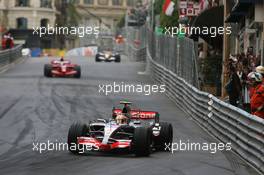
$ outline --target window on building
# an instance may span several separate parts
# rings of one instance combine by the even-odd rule
[[[94,4],[94,0],[84,0],[84,4],[86,4],[90,5]]]
[[[134,6],[134,0],[127,0],[127,6]]]
[[[49,20],[45,18],[43,19],[41,19],[40,24],[41,27],[47,27],[47,26],[49,22]]]
[[[17,18],[17,29],[27,29],[27,19],[25,18]]]
[[[122,6],[123,4],[123,0],[112,0],[112,5],[118,6]]]
[[[52,8],[52,1],[50,0],[41,0],[41,2],[40,7],[47,8]]]
[[[24,7],[28,7],[30,3],[29,4],[29,0],[16,0],[16,6]]]
[[[108,0],[98,0],[98,4],[101,5],[108,5]]]

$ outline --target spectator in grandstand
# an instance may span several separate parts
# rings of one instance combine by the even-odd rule
[[[260,75],[261,73],[264,78],[264,67],[264,66],[259,66],[257,67],[256,68],[256,72],[260,73]],[[263,80],[263,85],[264,83],[264,79]]]
[[[7,38],[5,42],[5,47],[6,49],[10,49],[14,47],[14,40],[10,33],[8,33],[7,36]]]
[[[247,48],[247,55],[246,53],[247,56],[252,55],[253,55],[253,47],[251,46]]]
[[[261,85],[263,80],[263,77],[260,73],[256,72],[250,72],[247,77],[248,77],[249,90],[250,92],[249,94],[250,98],[252,97],[255,92],[256,89]]]
[[[238,75],[239,75],[242,87],[242,95],[241,102],[244,110],[250,113],[251,109],[250,111],[250,99],[249,90],[250,88],[248,76],[247,76],[249,72],[249,69],[243,69],[242,63],[240,61],[239,66],[240,64],[240,69],[238,73]]]
[[[255,72],[251,74],[253,75],[248,75],[254,77],[255,81],[254,88],[252,92],[251,101],[251,112],[252,114],[262,118],[264,119],[264,88],[263,77],[261,73]]]
[[[253,51],[253,47],[249,47],[246,53],[242,53],[237,55],[230,55],[230,58],[227,66],[228,66],[229,70],[236,68],[236,74],[238,75],[241,85],[241,92],[238,97],[243,106],[243,109],[247,111],[247,112],[251,112],[252,105],[250,104],[251,100],[252,95],[253,96],[255,89],[256,84],[252,82],[252,78],[251,80],[248,76],[250,72],[257,72],[262,74],[262,77],[264,77],[264,67],[262,66],[257,66],[260,65],[260,55],[256,56],[255,56]],[[226,88],[227,92],[229,90],[228,94],[230,99],[230,103],[236,106],[238,104],[234,102],[239,91],[238,88],[233,87],[234,84],[239,84],[237,80],[237,76],[233,73],[228,84],[227,83]],[[231,79],[235,79],[236,83],[230,83],[235,80]],[[232,74],[232,71],[229,72]],[[264,85],[264,80],[263,83]]]
[[[238,102],[241,95],[241,88],[242,90],[240,79],[237,73],[236,69],[233,64],[231,64],[229,69],[230,73],[229,72],[230,76],[229,81],[226,86],[226,89],[229,96],[229,101],[231,105],[238,106]]]
[[[219,6],[219,0],[212,0],[212,6],[215,7]]]
[[[6,44],[7,36],[8,35],[4,34],[2,40],[2,48],[3,50],[6,49]]]
[[[237,73],[240,79],[242,87],[241,100],[242,106],[243,104],[243,109],[249,112],[251,111],[250,108],[250,95],[251,85],[247,75],[251,72],[256,70],[256,65],[257,67],[260,63],[260,56],[256,57],[253,52],[253,47],[249,47],[247,50],[246,54],[244,53],[243,53],[236,55],[230,56],[229,66],[231,65],[237,67]]]
[[[247,77],[248,78],[248,82],[246,83],[248,83],[249,95],[250,99],[251,99],[253,95],[254,95],[256,90],[258,89],[262,82],[263,78],[263,77],[260,73],[254,72],[250,72]],[[252,113],[251,108],[251,103],[250,106],[250,110],[246,112]]]

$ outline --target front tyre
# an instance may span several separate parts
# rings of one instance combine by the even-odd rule
[[[158,150],[163,151],[171,151],[167,148],[171,148],[172,143],[173,139],[173,128],[171,124],[166,122],[162,122],[160,123],[161,131],[160,129],[160,134],[155,140],[155,146]]]
[[[80,145],[78,145],[77,141],[77,137],[85,136],[86,135],[88,131],[88,127],[84,124],[79,123],[76,123],[72,124],[68,132],[68,145],[69,151],[75,154],[78,154],[79,152]]]
[[[149,128],[141,127],[137,127],[139,128],[135,128],[134,132],[133,141],[132,139],[133,150],[136,156],[149,156],[151,152],[151,145],[152,141],[151,136],[151,129]]]
[[[76,72],[77,73],[73,76],[76,78],[80,78],[81,76],[81,67],[79,66],[75,66],[75,68],[74,68]]]
[[[121,62],[121,58],[120,55],[116,55],[115,58],[115,62],[119,62],[117,63]]]
[[[52,65],[48,64],[45,64],[44,67],[44,76],[47,77],[52,77]]]

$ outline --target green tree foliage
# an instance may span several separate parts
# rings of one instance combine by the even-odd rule
[[[119,28],[120,28],[124,27],[125,23],[125,15],[123,15],[121,19],[118,21],[117,26]]]
[[[79,22],[81,18],[81,16],[78,12],[76,6],[76,5],[78,1],[79,0],[68,0],[67,4],[66,5],[67,22],[67,25],[72,26],[78,26]]]
[[[155,15],[159,15],[162,13],[162,9],[163,3],[166,1],[164,0],[156,0],[154,4],[154,11]]]
[[[199,65],[201,73],[204,75],[204,83],[208,85],[216,85],[217,81],[220,81],[221,77],[222,69],[222,55],[218,55],[216,56],[212,56],[205,58],[201,60]]]
[[[172,1],[175,3],[174,11],[172,15],[173,16],[168,16],[163,13],[162,8],[165,1],[166,0],[156,0],[154,6],[154,11],[155,15],[160,15],[160,24],[161,26],[159,27],[166,27],[177,26],[178,24],[178,11],[176,5],[177,5],[177,1],[175,0]]]
[[[81,15],[78,13],[76,5],[77,5],[78,1],[79,0],[56,0],[55,3],[56,8],[59,12],[60,13],[56,14],[56,23],[58,27],[65,27],[78,26],[79,22],[81,18]],[[66,36],[64,35],[56,35],[58,42],[58,47],[62,49],[65,47]]]

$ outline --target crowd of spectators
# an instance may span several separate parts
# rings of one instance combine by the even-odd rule
[[[250,47],[245,55],[244,53],[237,55],[230,55],[230,58],[228,64],[229,81],[226,85],[226,90],[229,96],[229,101],[232,105],[241,107],[248,112],[258,116],[264,119],[264,78],[263,80],[264,74],[264,67],[259,65],[261,64],[260,56],[255,56],[253,53],[253,49],[254,48]]]
[[[3,50],[13,48],[14,46],[14,39],[11,35],[10,33],[6,33],[8,34],[4,34],[2,38],[2,48]]]

